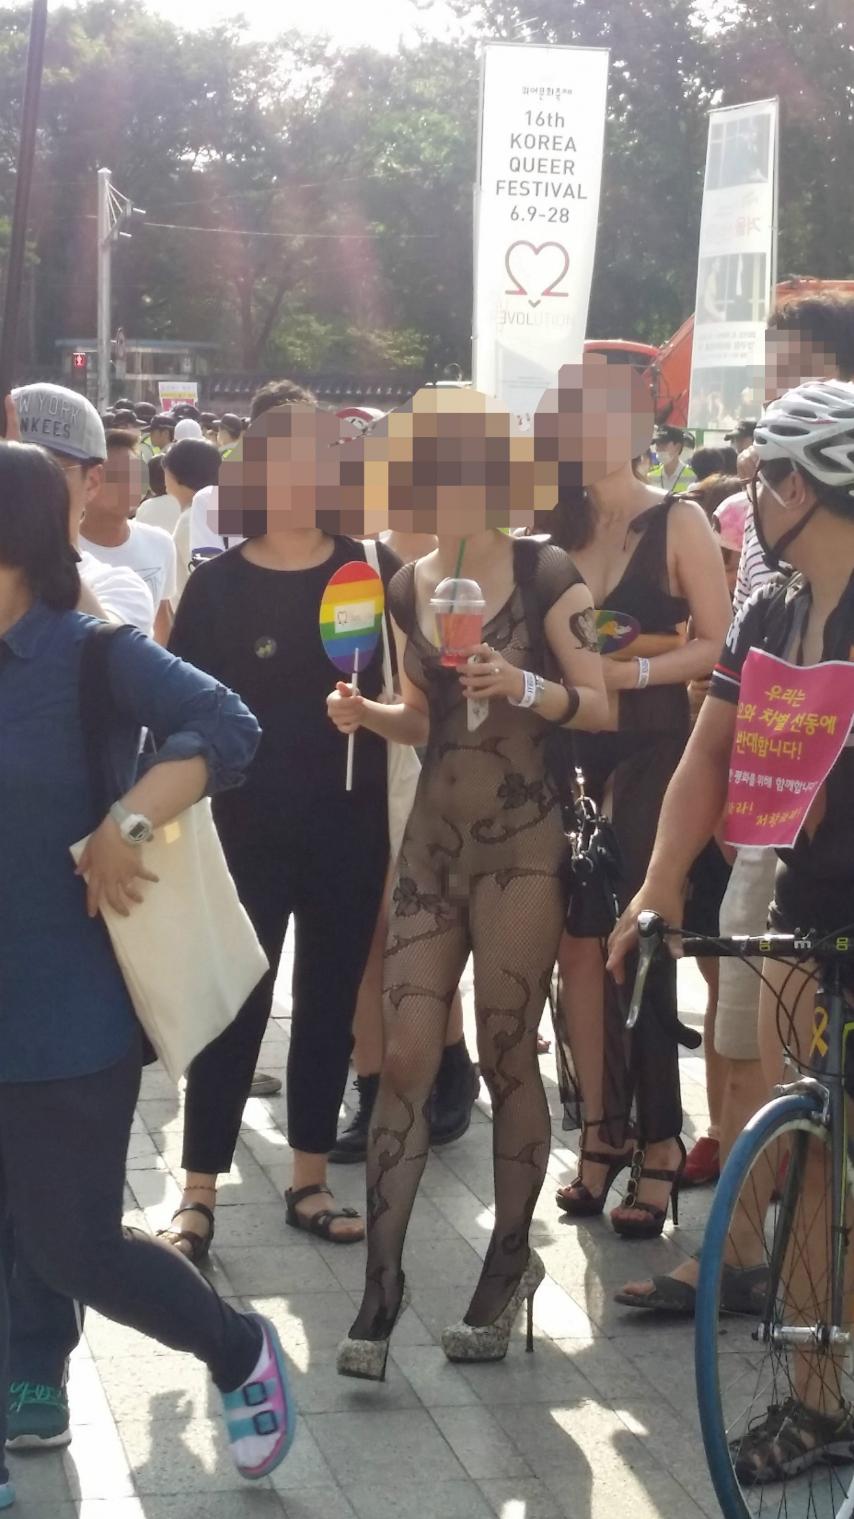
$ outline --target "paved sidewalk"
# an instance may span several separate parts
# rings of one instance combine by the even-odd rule
[[[430,1158],[408,1238],[406,1265],[414,1300],[395,1333],[387,1384],[375,1386],[341,1380],[334,1371],[335,1348],[354,1316],[364,1269],[364,1248],[324,1245],[285,1227],[281,1195],[289,1179],[281,1099],[249,1101],[234,1170],[222,1186],[210,1278],[228,1298],[262,1310],[275,1320],[292,1361],[301,1422],[292,1454],[272,1479],[251,1488],[240,1481],[222,1447],[217,1402],[202,1366],[91,1314],[85,1344],[74,1358],[70,1391],[74,1439],[67,1452],[20,1456],[12,1462],[21,1519],[347,1519],[613,1519],[616,1512],[638,1519],[719,1519],[698,1440],[690,1325],[657,1323],[612,1304],[612,1290],[625,1279],[667,1269],[698,1245],[709,1193],[683,1195],[681,1228],[653,1243],[630,1245],[615,1238],[605,1218],[574,1226],[558,1219],[552,1185],[572,1171],[573,1156],[560,1129],[552,1057],[542,1058],[555,1120],[550,1173],[535,1219],[533,1239],[550,1273],[535,1301],[536,1354],[528,1357],[518,1329],[504,1364],[459,1369],[446,1364],[437,1340],[442,1327],[462,1316],[491,1232],[491,1126],[485,1097],[467,1138]],[[132,1141],[128,1177],[128,1221],[154,1230],[166,1223],[179,1195],[181,1120],[178,1096],[164,1073],[147,1072]],[[705,1097],[701,1057],[682,1059],[687,1136],[703,1131]],[[265,1042],[263,1068],[282,1071],[289,1025],[282,1005]],[[340,1202],[363,1204],[364,1168],[343,1166],[332,1173]],[[699,1027],[703,990],[692,967],[681,967],[683,1009]]]

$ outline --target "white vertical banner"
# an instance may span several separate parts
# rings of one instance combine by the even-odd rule
[[[741,417],[757,416],[762,408],[765,328],[776,277],[778,126],[778,100],[770,99],[711,111],[700,234],[688,421],[691,427],[720,431],[731,427]]]
[[[603,155],[609,57],[606,49],[490,43],[484,48],[481,88],[481,128],[475,223],[475,279],[473,373],[476,388],[500,398],[525,427],[544,390],[555,382],[561,364],[581,362],[595,255]]]

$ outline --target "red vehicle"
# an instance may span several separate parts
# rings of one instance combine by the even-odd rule
[[[660,348],[639,342],[620,340],[587,340],[584,351],[604,353],[611,363],[630,363],[649,376],[655,398],[656,421],[686,427],[693,338],[693,314],[680,327]],[[797,297],[826,292],[840,292],[854,294],[854,281],[820,279],[805,276],[777,283],[774,302],[779,305]]]

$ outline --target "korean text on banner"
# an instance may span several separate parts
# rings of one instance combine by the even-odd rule
[[[774,99],[711,111],[701,222],[690,385],[689,426],[719,432],[733,427],[740,418],[758,415],[763,402],[764,333],[776,272],[776,212],[778,101]]]
[[[609,56],[607,49],[493,44],[484,48],[479,172],[475,206],[475,284],[473,376],[477,388],[500,399],[526,426],[545,389],[554,383],[561,364],[581,362],[595,255],[603,153]]]
[[[742,670],[736,729],[731,757],[725,827],[725,841],[734,846],[791,848],[801,830],[814,799],[846,745],[854,718],[854,664],[833,661],[810,667],[794,666],[762,650],[751,649]]]
[[[198,385],[196,381],[178,380],[176,381],[160,381],[158,385],[160,404],[163,411],[168,412],[178,405],[188,403],[198,407]]]

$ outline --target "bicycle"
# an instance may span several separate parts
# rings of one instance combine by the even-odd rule
[[[775,1513],[790,1519],[851,1519],[854,1514],[854,1364],[852,1358],[854,1307],[854,1257],[848,1253],[854,1214],[854,1143],[849,1137],[846,1103],[846,1053],[854,1025],[854,1009],[844,995],[845,969],[854,967],[854,935],[805,933],[713,938],[672,931],[656,913],[640,914],[640,958],[626,1026],[637,1023],[649,964],[668,937],[680,937],[683,954],[781,961],[790,967],[790,977],[810,964],[817,984],[809,1057],[804,1063],[791,1048],[795,1006],[788,1031],[780,1028],[786,1066],[794,1075],[747,1124],[722,1171],[704,1236],[695,1313],[695,1370],[702,1437],[714,1486],[725,1519],[763,1519]],[[754,1271],[753,1316],[722,1319],[722,1284],[732,1269]],[[778,1025],[786,986],[778,992]],[[817,1460],[814,1447],[821,1441],[824,1453]]]

